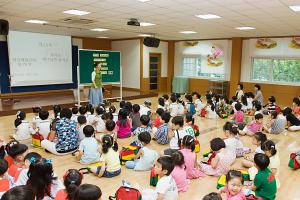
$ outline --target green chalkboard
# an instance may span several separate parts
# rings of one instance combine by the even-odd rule
[[[90,50],[80,49],[79,52],[79,68],[80,80],[80,84],[87,84],[92,83],[91,78],[91,74],[94,70],[94,69],[98,62],[102,63],[102,82],[105,83],[119,83],[120,81],[120,61],[121,57],[120,52],[113,51],[95,50]]]

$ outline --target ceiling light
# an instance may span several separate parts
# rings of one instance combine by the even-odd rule
[[[156,24],[145,22],[140,22],[140,26],[152,26],[156,25]]]
[[[106,39],[110,37],[101,36],[99,37],[96,38]]]
[[[252,30],[256,28],[252,27],[237,27],[234,29],[243,30]]]
[[[138,0],[136,1],[143,2],[147,2],[151,0]]]
[[[63,11],[63,13],[68,14],[81,16],[89,14],[91,12],[76,10],[65,10],[67,11]]]
[[[96,31],[101,32],[109,30],[110,29],[99,28],[95,28],[93,29],[89,29],[92,31]]]
[[[137,36],[144,37],[152,37],[152,35],[148,34],[140,34]]]
[[[44,24],[49,23],[47,21],[39,20],[27,20],[24,22],[29,23],[40,24]]]
[[[206,14],[202,15],[196,15],[196,17],[204,19],[215,19],[222,18],[220,16],[212,14]]]
[[[182,31],[178,33],[187,34],[194,34],[198,32],[192,31]]]
[[[300,10],[300,5],[295,5],[293,6],[289,6],[290,9],[296,12],[299,12]]]

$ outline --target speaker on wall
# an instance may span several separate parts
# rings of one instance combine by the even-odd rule
[[[0,20],[0,35],[8,35],[9,29],[9,22],[7,20],[1,19]]]
[[[157,47],[155,48],[159,47],[160,41],[160,39],[152,37],[145,37],[143,43],[145,46],[152,47]]]

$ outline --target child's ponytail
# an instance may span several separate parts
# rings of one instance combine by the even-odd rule
[[[118,145],[117,141],[114,140],[113,144],[114,142],[112,149],[113,147],[113,150],[117,152],[118,150]]]
[[[266,141],[262,144],[261,149],[264,151],[270,151],[272,156],[274,156],[277,152],[275,144],[272,140],[268,140]]]
[[[68,199],[71,200],[74,198],[75,193],[80,185],[81,185],[83,177],[82,173],[75,169],[69,169],[65,174],[63,177],[64,181],[64,186],[65,184],[66,189],[65,189],[68,195]]]
[[[118,144],[115,142],[114,141],[113,137],[109,135],[104,135],[102,138],[102,151],[105,155],[109,150],[109,148],[113,148],[116,152],[118,149]]]
[[[16,120],[15,118],[14,124],[16,129],[22,122],[22,120],[18,118]]]
[[[191,149],[192,153],[195,149],[195,140],[192,136],[188,135],[187,135],[183,137],[182,142],[183,146],[189,149]]]

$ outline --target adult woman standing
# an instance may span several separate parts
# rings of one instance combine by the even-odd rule
[[[98,63],[95,70],[92,72],[91,76],[92,82],[92,86],[90,90],[89,101],[94,107],[98,106],[98,105],[103,103],[103,99],[102,84],[101,64],[102,63]]]
[[[254,86],[255,92],[255,96],[253,100],[253,101],[256,100],[259,102],[260,102],[261,105],[264,106],[264,101],[263,96],[261,90],[261,86],[259,84],[255,84]]]
[[[242,96],[244,95],[243,88],[243,84],[239,83],[237,86],[236,94],[237,100],[239,100],[240,101]]]

